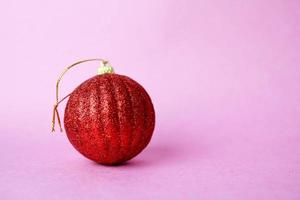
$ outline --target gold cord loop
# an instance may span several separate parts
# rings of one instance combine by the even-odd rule
[[[56,117],[57,119],[61,133],[63,131],[59,114],[58,109],[58,105],[72,94],[69,94],[60,100],[59,99],[59,84],[62,78],[66,73],[69,70],[75,66],[85,62],[94,61],[98,61],[102,62],[103,65],[105,65],[109,62],[103,59],[95,58],[97,59],[88,59],[79,61],[71,65],[64,69],[64,70],[59,77],[56,83],[56,99],[55,103],[53,107],[52,123],[52,127],[51,132],[54,132],[55,130],[55,125]]]

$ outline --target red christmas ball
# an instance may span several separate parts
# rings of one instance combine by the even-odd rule
[[[126,76],[120,75],[113,73],[107,73],[95,76],[87,80],[80,85],[71,93],[65,109],[64,123],[67,136],[72,145],[84,156],[98,163],[109,165],[118,164],[129,160],[139,154],[149,143],[154,129],[155,121],[155,114],[152,102],[149,96],[143,87],[135,81]]]

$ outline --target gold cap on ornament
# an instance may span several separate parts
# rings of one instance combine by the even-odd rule
[[[102,61],[100,67],[98,69],[98,75],[104,74],[107,73],[114,73],[114,69],[113,68],[108,61]]]

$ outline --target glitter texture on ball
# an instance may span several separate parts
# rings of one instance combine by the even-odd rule
[[[101,164],[110,165],[120,164],[131,159],[137,155],[147,146],[151,139],[154,130],[155,120],[155,114],[153,105],[149,96],[143,87],[135,81],[126,76],[120,75],[113,73],[107,73],[95,76],[87,80],[80,85],[71,93],[65,109],[64,122],[65,129],[69,140],[76,150],[89,159]]]

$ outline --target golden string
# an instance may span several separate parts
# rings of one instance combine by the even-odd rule
[[[71,95],[72,94],[69,94],[60,100],[59,99],[59,84],[62,79],[62,78],[66,73],[69,70],[75,66],[85,62],[94,61],[99,61],[103,63],[103,65],[107,64],[109,62],[103,59],[96,58],[94,59],[88,59],[79,61],[71,65],[64,69],[64,70],[59,77],[56,83],[56,98],[55,103],[53,107],[52,123],[52,127],[51,132],[53,132],[55,131],[55,127],[56,117],[58,122],[61,133],[63,131],[59,114],[58,107],[59,104]]]

